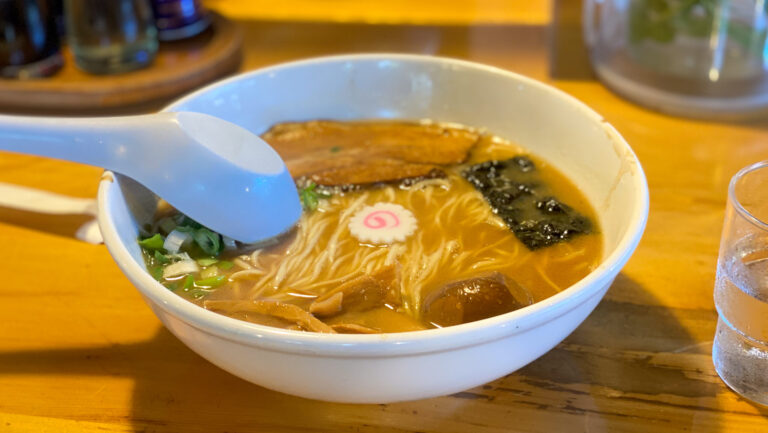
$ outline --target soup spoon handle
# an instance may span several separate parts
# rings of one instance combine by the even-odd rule
[[[131,171],[125,167],[138,153],[151,162],[152,146],[156,147],[169,138],[164,136],[176,132],[164,126],[171,118],[165,114],[155,114],[112,118],[65,118],[0,115],[0,150],[5,150],[72,161],[101,167],[126,173]]]
[[[244,242],[255,242],[276,236],[290,229],[300,217],[301,209],[295,185],[282,160],[272,148],[257,136],[242,128],[220,119],[200,113],[167,112],[147,115],[105,118],[55,118],[0,115],[0,149],[61,159],[107,168],[134,178],[182,212],[219,233]]]

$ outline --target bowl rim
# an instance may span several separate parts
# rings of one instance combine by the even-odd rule
[[[504,76],[521,83],[555,95],[598,123],[614,143],[623,147],[632,166],[634,189],[638,192],[633,204],[635,210],[625,232],[612,252],[602,260],[599,266],[579,281],[553,296],[521,309],[478,321],[444,328],[388,334],[322,334],[281,329],[234,319],[202,308],[169,291],[152,277],[133,259],[125,245],[121,243],[112,216],[110,201],[114,196],[111,191],[121,175],[103,176],[98,189],[98,218],[106,246],[118,265],[145,297],[167,312],[200,331],[242,344],[283,352],[343,357],[390,356],[410,355],[455,349],[481,344],[537,327],[576,308],[609,285],[637,247],[647,222],[649,206],[649,192],[644,172],[635,153],[621,135],[596,112],[574,97],[552,86],[516,73],[489,65],[445,57],[405,54],[376,53],[316,57],[277,64],[236,75],[227,79],[215,82],[175,101],[161,111],[174,111],[183,104],[220,87],[287,69],[319,64],[385,60],[412,64],[449,65],[455,68],[467,68]]]

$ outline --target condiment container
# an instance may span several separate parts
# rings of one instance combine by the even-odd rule
[[[125,72],[141,68],[150,64],[158,49],[157,31],[154,25],[152,10],[148,0],[66,0],[65,5],[66,24],[68,41],[74,54],[77,66],[88,72],[98,74],[108,74]]]
[[[183,39],[197,35],[207,29],[210,25],[210,17],[200,0],[151,0],[155,18],[155,22],[158,32],[158,39],[162,41],[169,41]]]
[[[0,0],[0,77],[7,78],[37,78],[51,75],[60,69],[63,64],[63,59],[60,52],[60,41],[57,25],[56,8],[58,0]]]
[[[583,12],[584,33],[593,66],[600,79],[619,94],[649,107],[669,113],[697,117],[740,117],[764,112],[768,107],[768,54],[766,50],[767,22],[766,2],[761,0],[585,0]]]

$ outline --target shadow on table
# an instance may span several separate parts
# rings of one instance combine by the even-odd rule
[[[762,405],[758,403],[756,403],[746,399],[742,399],[743,401],[752,407],[756,411],[761,414],[764,418],[768,419],[768,406]]]
[[[620,274],[611,292],[630,292],[634,303],[621,302],[609,295],[571,336],[544,356],[519,371],[492,383],[447,397],[387,405],[356,405],[324,403],[285,395],[247,383],[215,367],[188,349],[163,328],[151,340],[137,344],[67,350],[0,353],[0,375],[25,373],[123,376],[135,380],[131,420],[136,431],[212,431],[242,432],[278,430],[287,425],[296,430],[321,431],[354,430],[366,432],[387,429],[395,431],[464,431],[470,426],[538,432],[652,430],[656,433],[679,431],[720,431],[717,395],[727,391],[711,368],[709,336],[714,334],[714,319],[712,311],[671,310],[663,307],[637,283]],[[697,327],[696,336],[686,331]]]
[[[8,224],[62,237],[78,239],[78,235],[84,226],[95,219],[93,215],[79,214],[69,214],[57,215],[27,211],[8,207],[0,206],[0,223]]]
[[[663,306],[639,284],[621,273],[606,297],[586,321],[562,343],[538,360],[518,372],[491,385],[492,389],[532,393],[526,397],[527,404],[538,404],[550,411],[581,415],[582,429],[608,432],[634,430],[663,432],[682,431],[719,431],[719,420],[717,394],[727,391],[714,372],[710,356],[716,317],[712,311],[672,309]],[[695,336],[688,329],[696,329]]]

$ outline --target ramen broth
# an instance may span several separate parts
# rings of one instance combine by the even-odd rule
[[[602,243],[594,211],[578,188],[547,162],[510,143],[492,135],[477,133],[461,162],[454,164],[433,164],[428,161],[416,162],[434,167],[420,176],[365,184],[317,185],[312,179],[321,181],[329,176],[309,174],[297,180],[306,209],[295,230],[269,245],[248,246],[219,237],[219,253],[213,257],[211,240],[214,236],[166,207],[159,210],[157,218],[142,242],[148,267],[167,288],[201,307],[235,318],[276,327],[308,331],[354,333],[401,332],[453,325],[496,315],[546,299],[580,280],[599,265]],[[524,244],[511,228],[517,223],[501,217],[504,213],[492,207],[489,194],[467,180],[470,168],[485,161],[509,161],[522,155],[535,171],[532,188],[546,188],[545,194],[587,223],[583,234],[567,233],[544,247]],[[434,124],[406,124],[381,122],[339,123],[343,125],[376,125],[378,133],[386,135],[388,128],[435,128]],[[172,254],[158,244],[164,238],[166,248],[174,230],[182,234],[185,252]],[[280,139],[268,133],[264,136],[281,154]],[[329,154],[342,159],[345,149],[329,145]],[[385,227],[397,220],[399,232]],[[183,272],[164,272],[172,264]],[[334,174],[347,169],[336,166],[329,168]],[[440,148],[440,133],[431,145]],[[354,126],[342,135],[356,133]],[[147,246],[154,235],[155,245]],[[189,265],[186,273],[180,263]],[[303,124],[293,124],[299,131]],[[315,149],[318,158],[325,156]]]

